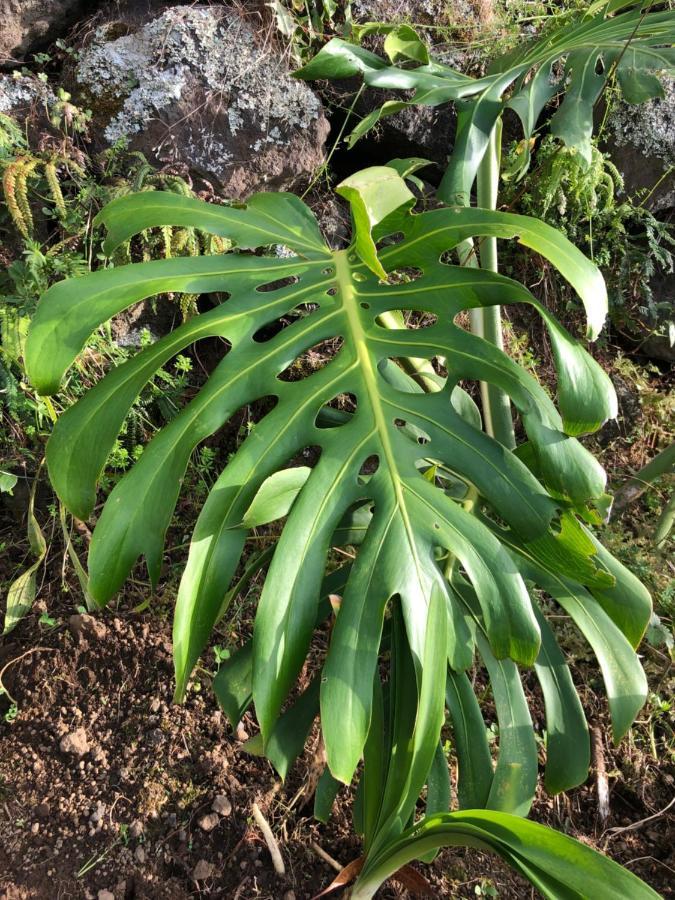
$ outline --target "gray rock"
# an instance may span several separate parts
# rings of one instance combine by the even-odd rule
[[[85,730],[82,726],[73,731],[63,736],[59,745],[61,752],[77,757],[83,757],[89,750],[89,746]]]
[[[212,876],[214,871],[214,865],[201,858],[197,863],[193,871],[193,876],[196,881],[201,881],[206,880]]]
[[[96,807],[95,809],[89,818],[89,824],[95,828],[100,828],[101,825],[106,812],[106,806],[101,801],[97,801]]]
[[[352,0],[351,9],[352,19],[357,22],[372,22],[370,21],[433,25],[441,27],[456,23],[460,24],[463,19],[475,17],[474,6],[467,0],[460,0],[451,4],[444,0]]]
[[[675,207],[675,171],[663,177],[670,167],[675,164],[675,79],[663,77],[665,96],[639,105],[619,104],[609,117],[609,137],[607,143],[612,159],[624,178],[626,191],[629,195],[641,190],[649,191],[662,179],[659,185],[649,198],[646,205],[655,212]]]
[[[14,74],[2,74],[0,76],[0,113],[11,114],[16,118],[24,118],[27,113],[34,105],[41,104],[51,107],[56,101],[56,96],[49,85],[37,78],[30,75]]]
[[[229,816],[232,811],[232,803],[226,795],[217,795],[212,802],[212,810],[221,816]]]
[[[115,900],[115,896],[113,892],[103,889],[98,891],[97,900]]]
[[[138,25],[132,32],[119,37],[119,23],[98,27],[92,41],[82,49],[75,73],[81,104],[92,109],[95,129],[107,146],[124,139],[151,159],[172,164],[187,164],[190,169],[219,184],[232,197],[243,198],[258,188],[287,189],[306,178],[323,162],[323,150],[329,127],[319,99],[305,84],[290,77],[286,64],[272,45],[262,46],[248,21],[230,10],[207,7],[177,6]]]
[[[0,21],[2,25],[0,32],[0,63],[19,61],[29,53],[51,41],[67,30],[86,6],[86,0],[0,0]]]

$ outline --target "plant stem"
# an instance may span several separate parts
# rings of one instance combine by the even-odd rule
[[[510,401],[507,395],[497,386],[481,382],[481,394],[485,428],[488,433],[509,449],[513,449],[516,445],[511,413]],[[479,207],[492,210],[496,209],[499,179],[501,134],[501,120],[498,120],[491,134],[488,148],[478,170],[477,181],[477,198]],[[503,350],[503,341],[500,306],[471,310],[471,331]],[[494,272],[498,271],[497,239],[493,237],[483,238],[480,244],[480,267]]]

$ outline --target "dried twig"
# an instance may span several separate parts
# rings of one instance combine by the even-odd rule
[[[604,823],[608,820],[610,810],[608,782],[605,763],[602,734],[599,728],[594,727],[591,729],[592,741],[592,748],[593,766],[595,770],[599,818]]]
[[[257,803],[255,801],[251,807],[253,816],[263,835],[267,844],[275,871],[278,875],[285,876],[285,866],[276,840],[269,825],[263,815]]]
[[[310,844],[311,849],[323,860],[337,872],[342,872],[344,867],[332,857],[319,845],[315,841],[311,841]]]
[[[666,813],[675,803],[675,796],[662,810],[638,821],[625,826],[617,826],[606,830],[607,842],[619,834],[628,831],[640,829],[643,825],[660,817]]]

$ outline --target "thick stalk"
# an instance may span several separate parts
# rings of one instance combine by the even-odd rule
[[[487,432],[510,450],[516,446],[511,413],[511,405],[508,397],[498,386],[481,382],[481,394],[485,426]],[[488,148],[478,170],[477,181],[477,200],[479,208],[496,209],[499,179],[501,136],[501,120],[498,120],[491,134]],[[471,310],[471,331],[503,350],[503,339],[500,306]],[[497,239],[493,237],[482,238],[479,246],[480,267],[494,272],[498,271]]]

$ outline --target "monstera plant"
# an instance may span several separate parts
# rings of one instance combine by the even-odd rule
[[[303,79],[341,79],[359,75],[370,89],[415,91],[409,100],[387,100],[360,121],[347,140],[351,147],[381,120],[413,105],[436,106],[453,102],[457,113],[456,134],[448,136],[449,160],[436,195],[447,204],[469,205],[475,186],[478,207],[496,209],[501,163],[501,128],[504,111],[510,109],[519,119],[524,133],[508,177],[518,180],[527,172],[543,112],[552,101],[559,100],[558,107],[545,124],[559,141],[590,164],[595,107],[610,79],[627,102],[634,105],[664,95],[663,76],[675,72],[675,10],[650,11],[655,4],[623,0],[597,0],[586,8],[569,13],[562,25],[554,15],[540,37],[520,41],[516,49],[492,61],[483,77],[473,78],[431,57],[427,45],[410,26],[371,23],[355,28],[352,35],[358,40],[373,34],[383,35],[386,60],[355,43],[333,38],[296,76]],[[486,429],[508,447],[515,447],[509,398],[501,388],[482,384],[482,403]],[[499,307],[473,311],[471,329],[501,347],[502,337]],[[497,256],[494,238],[482,241],[480,263],[483,268],[497,269]],[[477,259],[469,241],[463,251],[468,264],[476,265]]]
[[[517,240],[556,267],[577,292],[587,312],[589,338],[598,335],[606,313],[605,283],[596,267],[554,229],[528,217],[462,206],[417,212],[406,180],[417,163],[397,160],[346,179],[337,190],[351,205],[354,238],[346,249],[331,249],[309,209],[292,194],[259,193],[242,207],[217,206],[168,193],[150,192],[117,199],[100,212],[108,252],[146,227],[189,226],[231,240],[235,250],[224,255],[154,261],[109,268],[56,284],[42,298],[28,336],[26,362],[31,381],[42,394],[54,393],[95,328],[134,303],[165,292],[215,293],[226,298],[112,370],[59,418],[46,451],[51,480],[64,505],[81,520],[93,513],[99,475],[134,399],[159,368],[197,341],[219,337],[228,350],[198,394],[158,433],[109,495],[94,531],[89,554],[89,593],[102,607],[117,593],[137,559],[144,555],[153,584],[159,579],[164,541],[191,454],[199,443],[222,428],[243,405],[261,401],[262,417],[220,473],[197,520],[176,605],[174,628],[176,695],[179,699],[213,628],[245,581],[269,562],[251,640],[222,667],[214,687],[234,721],[253,701],[261,730],[257,743],[284,775],[319,712],[328,765],[317,794],[318,812],[325,814],[338,786],[361,772],[355,814],[366,856],[343,876],[358,875],[353,897],[371,897],[384,879],[443,844],[493,849],[548,896],[656,896],[634,876],[570,839],[523,820],[535,793],[538,749],[518,666],[535,669],[546,706],[546,784],[554,792],[582,783],[589,769],[589,735],[581,705],[547,613],[554,598],[590,643],[603,672],[616,740],[625,733],[646,695],[645,679],[635,651],[650,616],[650,597],[637,580],[604,550],[593,533],[606,505],[604,471],[577,439],[617,412],[611,382],[590,355],[521,284],[496,272],[459,265],[457,250],[470,238]],[[557,367],[557,407],[536,379],[494,345],[460,326],[460,313],[510,303],[530,303],[546,325]],[[466,389],[479,380],[501,387],[519,410],[524,435],[515,452],[481,430],[481,414]],[[499,721],[499,758],[494,769],[482,716],[468,673],[477,653],[488,673]],[[331,340],[340,346],[325,366],[296,381],[284,374],[318,344]],[[458,811],[450,813],[449,769],[440,740],[448,706],[458,761]],[[245,542],[252,529],[280,519],[273,548],[251,559]],[[332,546],[352,546],[354,560],[338,568]],[[416,803],[426,784],[426,818],[415,821]],[[310,646],[317,632],[329,641],[325,655]],[[276,255],[263,252],[273,244],[285,249]],[[313,466],[301,455],[312,447]]]

